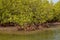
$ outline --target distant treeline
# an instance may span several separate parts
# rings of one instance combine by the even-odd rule
[[[46,0],[1,0],[0,3],[1,7],[0,5],[0,24],[13,23],[24,27],[25,25],[29,26],[27,25],[32,25],[32,24],[36,25],[50,22],[60,22],[60,1],[55,4],[54,5],[52,1],[50,2]]]

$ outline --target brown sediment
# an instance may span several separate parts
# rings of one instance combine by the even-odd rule
[[[22,27],[18,25],[14,25],[10,24],[11,25],[7,24],[9,25],[1,25],[0,23],[0,31],[32,31],[39,30],[52,29],[58,27],[55,25],[60,25],[60,23],[56,23],[58,22],[54,23],[48,23],[36,25],[31,25],[23,27]],[[51,28],[51,26],[52,26],[52,27]]]

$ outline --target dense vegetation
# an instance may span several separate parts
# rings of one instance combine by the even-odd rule
[[[37,24],[41,25],[40,24],[51,22],[56,22],[56,21],[60,22],[60,1],[55,4],[51,1],[50,4],[48,0],[0,0],[0,22],[1,26],[3,24],[12,24],[13,22],[14,25],[18,25],[24,28],[29,26],[34,25],[34,27],[39,25]]]

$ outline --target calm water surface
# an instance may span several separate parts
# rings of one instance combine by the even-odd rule
[[[55,29],[57,30],[48,30],[41,32],[34,33],[30,34],[19,35],[11,34],[13,35],[9,34],[0,34],[0,40],[60,40],[60,29]]]

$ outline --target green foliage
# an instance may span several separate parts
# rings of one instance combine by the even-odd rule
[[[2,0],[0,4],[3,6],[1,7],[0,5],[0,22],[4,24],[5,23],[11,22],[16,23],[20,25],[25,26],[23,25],[27,23],[28,24],[36,24],[41,23],[39,24],[45,23],[45,22],[54,20],[58,19],[60,22],[60,15],[59,17],[60,13],[59,11],[60,11],[59,7],[60,9],[60,2],[59,2],[54,5],[53,5],[52,1],[50,4],[47,0]],[[57,17],[56,18],[56,19],[53,18]]]
[[[60,21],[60,1],[58,2],[54,5],[55,13],[55,17],[57,21]]]

